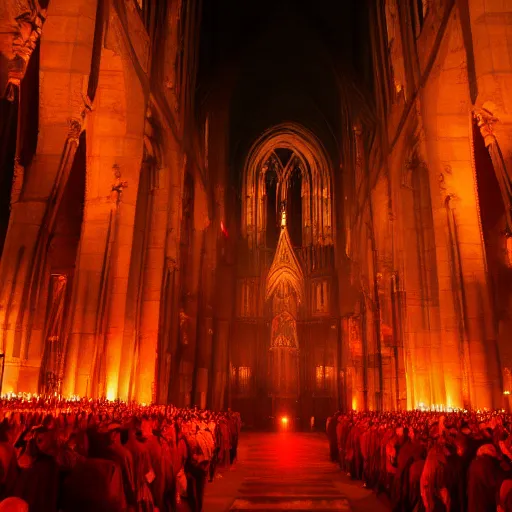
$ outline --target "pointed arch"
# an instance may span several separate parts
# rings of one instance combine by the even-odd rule
[[[257,234],[265,231],[265,215],[261,213],[264,203],[263,199],[264,189],[262,185],[267,169],[267,163],[277,149],[290,149],[293,153],[291,157],[296,161],[301,169],[304,186],[303,195],[304,206],[303,211],[303,226],[310,226],[311,228],[304,240],[304,245],[333,245],[333,188],[331,176],[331,164],[324,148],[314,134],[298,123],[289,122],[277,125],[264,132],[251,147],[245,165],[243,179],[242,234],[247,240],[249,248],[256,248],[261,239]],[[284,165],[279,177],[282,188],[292,174],[290,166]]]

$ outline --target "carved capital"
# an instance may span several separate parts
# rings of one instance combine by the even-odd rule
[[[88,112],[92,111],[92,106],[91,101],[87,95],[82,95],[83,103],[81,110],[75,116],[68,119],[68,136],[67,138],[69,142],[76,142],[78,145],[79,138],[81,133],[85,127],[86,117]]]
[[[15,18],[17,29],[14,34],[12,45],[11,57],[8,63],[8,80],[5,95],[9,101],[14,101],[15,96],[15,89],[19,87],[22,80],[25,74],[29,60],[36,46],[42,31],[42,27],[46,18],[46,10],[39,8],[36,2],[31,2],[31,6],[27,6],[27,10]]]
[[[68,140],[78,142],[82,129],[82,121],[76,118],[72,118],[68,120]]]
[[[499,121],[489,110],[482,108],[474,111],[474,115],[483,138],[486,146],[487,147],[496,141],[493,129],[495,123]]]

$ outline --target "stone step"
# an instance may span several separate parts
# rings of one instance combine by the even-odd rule
[[[293,492],[283,492],[278,490],[272,491],[266,491],[263,493],[256,495],[268,498],[285,498],[287,499],[291,496],[298,499],[316,499],[320,498],[331,499],[337,499],[340,497],[340,493],[335,489],[330,492],[324,492],[315,493],[310,491],[302,492],[298,489],[294,489]],[[254,488],[246,491],[242,490],[238,493],[242,499],[248,499],[256,494]]]
[[[326,512],[350,512],[350,507],[347,500],[339,498],[335,499],[325,498],[313,499],[291,498],[254,497],[250,499],[236,499],[230,510],[235,511],[267,512],[272,511],[284,511],[293,512],[297,511]]]
[[[269,483],[267,484],[263,483],[259,484],[255,482],[253,483],[243,483],[240,488],[247,489],[257,489],[258,492],[268,490],[283,489],[281,490],[285,491],[296,488],[300,489],[301,493],[305,493],[306,489],[314,494],[321,494],[322,490],[326,490],[330,489],[334,490],[338,488],[334,484],[328,483],[322,484],[324,483],[315,484],[314,482],[310,482],[302,484],[299,482],[282,483],[281,485]]]

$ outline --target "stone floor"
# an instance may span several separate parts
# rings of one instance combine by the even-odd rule
[[[327,440],[324,434],[286,433],[243,433],[240,442],[238,462],[231,470],[223,472],[220,478],[207,486],[204,507],[204,512],[248,511],[318,511],[386,512],[391,509],[377,498],[375,494],[362,488],[361,483],[351,481],[339,471],[338,467],[329,461]]]

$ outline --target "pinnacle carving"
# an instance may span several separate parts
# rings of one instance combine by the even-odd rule
[[[282,228],[273,262],[270,268],[267,278],[267,285],[266,298],[269,299],[278,288],[281,283],[288,282],[296,292],[299,302],[302,302],[304,297],[303,284],[304,277],[301,266],[292,246],[286,226]]]

